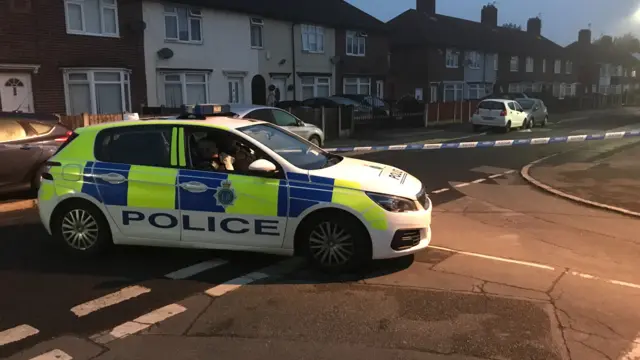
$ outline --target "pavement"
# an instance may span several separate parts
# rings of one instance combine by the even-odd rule
[[[13,360],[32,359],[239,359],[427,359],[431,360],[506,359],[640,360],[640,240],[640,222],[629,217],[584,206],[540,191],[520,176],[520,170],[529,163],[559,153],[581,153],[586,148],[603,153],[627,140],[614,140],[501,148],[383,151],[354,154],[360,158],[392,164],[408,171],[425,182],[434,206],[432,247],[411,257],[376,262],[357,273],[334,277],[313,272],[303,261],[250,253],[125,247],[90,261],[75,260],[58,251],[40,225],[35,208],[0,214],[0,356]],[[640,128],[640,110],[626,109],[617,112],[587,114],[578,119],[558,120],[547,128],[501,134],[493,133],[466,134],[470,141],[478,141],[593,133]],[[445,131],[438,133],[438,141],[457,141],[458,133]]]
[[[572,198],[582,199],[593,205],[607,208],[615,211],[621,209],[623,213],[640,215],[640,142],[636,138],[605,145],[587,147],[577,152],[571,152],[546,159],[531,166],[528,173],[532,178],[543,184],[545,189],[551,188],[568,195]]]

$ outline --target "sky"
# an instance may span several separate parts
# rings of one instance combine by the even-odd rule
[[[579,30],[591,26],[593,40],[603,35],[621,35],[630,31],[640,38],[640,0],[498,0],[494,2],[499,9],[498,16],[499,24],[511,22],[521,25],[524,30],[528,18],[538,16],[542,18],[542,32],[544,36],[563,46],[567,45],[577,40]],[[385,22],[410,8],[415,8],[416,0],[346,0],[350,3]],[[436,0],[436,13],[476,21],[480,21],[480,9],[490,0]]]

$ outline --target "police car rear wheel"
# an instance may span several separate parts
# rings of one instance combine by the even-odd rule
[[[367,242],[367,237],[362,228],[351,219],[337,216],[326,217],[318,218],[308,224],[307,231],[305,235],[306,243],[306,252],[308,257],[312,264],[324,271],[340,273],[353,270],[362,265],[366,260],[370,259],[370,243]]]
[[[61,209],[54,216],[52,227],[53,235],[65,248],[73,253],[87,255],[95,254],[103,251],[107,246],[111,244],[111,235],[106,221],[99,210],[91,204],[85,204],[81,202],[76,202],[68,204]]]

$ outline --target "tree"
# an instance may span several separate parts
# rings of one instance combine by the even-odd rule
[[[640,41],[633,33],[628,33],[621,36],[615,37],[613,40],[613,46],[621,51],[628,53],[640,53]],[[593,42],[596,44],[602,43],[603,37],[601,37]]]
[[[522,29],[521,25],[520,25],[510,22],[502,24],[502,27],[507,28],[518,30],[522,30]]]
[[[640,40],[636,36],[631,33],[628,33],[614,39],[614,46],[626,52],[631,53],[640,53]]]

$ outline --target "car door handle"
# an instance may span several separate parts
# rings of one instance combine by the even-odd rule
[[[180,184],[179,186],[183,189],[190,192],[195,193],[201,193],[205,192],[209,189],[208,188],[205,184],[199,182],[195,182],[191,181],[193,182],[188,182]]]
[[[95,176],[106,182],[113,184],[120,184],[126,181],[126,177],[120,174],[116,173],[109,173],[105,174],[100,174]]]
[[[18,149],[24,150],[28,150],[32,149],[32,146],[28,145],[23,145]]]

